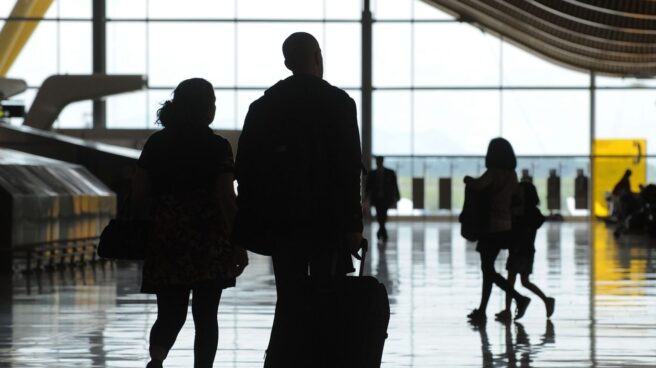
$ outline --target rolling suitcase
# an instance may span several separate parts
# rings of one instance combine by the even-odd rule
[[[310,325],[314,331],[321,331],[321,337],[314,345],[313,354],[314,358],[313,367],[337,368],[377,368],[381,366],[382,355],[390,316],[390,310],[388,296],[385,286],[374,277],[362,275],[369,245],[364,239],[362,248],[361,265],[358,278],[350,276],[334,280],[328,287],[314,285],[312,295],[312,313]]]
[[[346,277],[343,291],[345,300],[342,305],[349,314],[344,314],[346,322],[345,328],[347,345],[345,348],[344,367],[376,368],[381,366],[384,344],[387,337],[387,332],[390,316],[390,309],[387,290],[374,276],[364,276],[364,265],[368,249],[368,245],[365,239],[363,243],[359,277]]]
[[[362,251],[360,272],[358,277],[349,276],[336,278],[322,279],[308,277],[308,283],[296,302],[304,306],[297,310],[295,317],[302,325],[300,338],[294,335],[287,335],[288,330],[272,333],[264,368],[380,368],[390,315],[388,295],[385,286],[373,277],[363,275],[368,246],[364,239]]]

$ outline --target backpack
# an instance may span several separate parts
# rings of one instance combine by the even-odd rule
[[[459,217],[459,221],[461,224],[461,236],[467,240],[473,242],[478,241],[482,235],[486,233],[488,225],[489,200],[487,198],[485,191],[477,192],[466,186],[465,189],[465,198],[462,211]]]

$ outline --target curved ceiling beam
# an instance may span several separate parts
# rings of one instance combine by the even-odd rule
[[[504,38],[538,55],[562,65],[575,69],[616,76],[652,77],[656,75],[656,0],[611,0],[607,1],[567,0],[424,0],[424,1]]]
[[[656,5],[654,0],[567,0],[565,1],[579,3],[584,7],[599,9],[598,11],[612,11],[612,12],[628,14],[635,16],[649,15],[656,16]]]

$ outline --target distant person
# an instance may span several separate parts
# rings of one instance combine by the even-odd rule
[[[397,177],[394,171],[388,168],[384,167],[384,156],[376,156],[376,169],[370,172],[367,177],[365,190],[366,202],[376,208],[376,217],[379,227],[377,234],[377,238],[387,242],[388,236],[386,226],[388,209],[394,206],[400,199],[399,189],[397,183]]]
[[[623,175],[613,188],[612,193],[613,196],[620,197],[631,193],[631,187],[630,178],[633,172],[628,168]]]
[[[468,189],[481,194],[480,201],[487,203],[487,211],[482,215],[486,224],[484,233],[480,237],[475,249],[480,253],[482,274],[483,274],[481,301],[478,308],[473,310],[467,317],[474,322],[482,322],[486,320],[486,310],[493,284],[495,284],[508,293],[517,301],[517,313],[515,318],[521,318],[530,302],[529,298],[521,295],[512,287],[504,277],[497,273],[494,267],[494,263],[501,249],[508,249],[513,239],[511,229],[512,225],[511,210],[512,197],[518,183],[516,172],[516,158],[512,147],[508,141],[502,138],[495,138],[490,141],[486,156],[486,172],[479,178],[465,177],[464,181]]]
[[[638,204],[638,198],[637,194],[632,192],[630,179],[632,174],[632,170],[627,169],[620,180],[616,184],[612,190],[611,195],[613,206],[613,214],[620,223],[620,228],[624,226],[624,221],[633,211],[637,210]]]
[[[533,269],[535,250],[535,240],[537,231],[546,220],[538,208],[540,201],[535,186],[531,183],[523,182],[518,185],[517,195],[519,204],[513,212],[513,234],[514,240],[510,248],[506,267],[508,271],[508,281],[510,285],[514,286],[517,275],[520,275],[522,285],[540,297],[545,304],[547,319],[554,313],[555,299],[545,295],[539,287],[530,281],[530,275]],[[512,320],[511,309],[512,296],[507,292],[506,297],[506,308],[495,316],[500,320]]]
[[[157,294],[157,318],[150,332],[150,357],[149,368],[161,367],[186,319],[190,293],[193,292],[192,311],[196,331],[194,347],[194,367],[212,367],[217,349],[218,337],[217,310],[223,289],[235,285],[235,279],[248,263],[246,252],[233,246],[228,241],[236,209],[233,181],[233,162],[230,144],[224,139],[214,134],[208,125],[213,121],[215,113],[215,98],[213,86],[204,79],[195,78],[182,81],[173,93],[173,99],[166,101],[158,111],[158,121],[164,128],[151,136],[146,143],[137,164],[132,193],[132,209],[139,217],[153,219],[153,225],[145,249],[141,292]]]
[[[277,294],[276,310],[264,367],[307,367],[336,358],[338,354],[331,348],[332,340],[325,344],[317,342],[322,331],[308,331],[304,317],[307,307],[305,294],[309,271],[313,277],[322,278],[343,275],[353,271],[351,254],[356,254],[361,247],[363,225],[360,193],[361,155],[355,103],[347,93],[323,80],[323,60],[318,41],[310,33],[292,33],[284,42],[282,48],[286,67],[294,74],[270,87],[262,97],[252,103],[246,116],[236,158],[236,176],[238,183],[238,212],[234,237],[247,248],[272,255]]]

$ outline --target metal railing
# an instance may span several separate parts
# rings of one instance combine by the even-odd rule
[[[27,273],[43,271],[53,271],[64,268],[82,266],[95,263],[102,260],[97,255],[96,251],[99,240],[99,237],[87,237],[89,238],[66,239],[35,243],[17,245],[10,248],[2,249],[0,252],[11,258],[13,272],[20,272]]]

